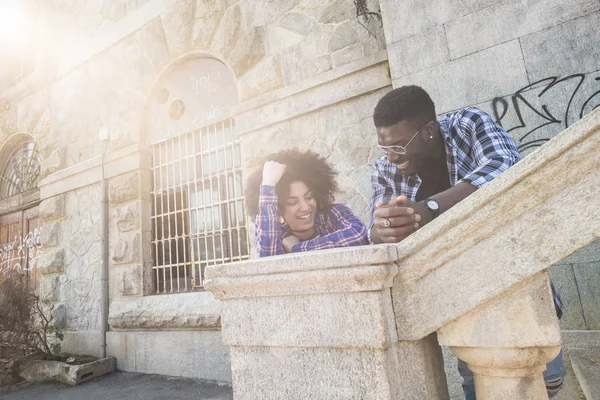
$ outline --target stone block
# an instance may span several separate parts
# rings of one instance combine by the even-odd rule
[[[42,301],[47,302],[54,302],[60,300],[60,281],[59,276],[40,276],[40,297]]]
[[[116,221],[116,225],[120,233],[121,232],[126,232],[133,231],[139,229],[141,222],[141,206],[139,201],[134,201],[136,202],[129,203],[116,207],[114,211],[114,217]]]
[[[356,11],[353,7],[349,5],[347,1],[343,0],[336,0],[327,3],[325,7],[319,8],[319,14],[316,18],[320,24],[338,24],[350,20],[356,16]]]
[[[565,265],[557,265],[550,267],[548,271],[550,279],[554,282],[555,286],[561,297],[564,307],[564,313],[560,323],[561,329],[566,330],[575,330],[586,329],[586,325],[576,280],[574,275],[573,268],[571,264]]]
[[[444,64],[397,79],[393,81],[394,88],[411,84],[422,86],[430,94],[436,105],[436,112],[441,113],[490,100],[502,93],[506,92],[512,88],[528,85],[527,76],[521,53],[519,42],[514,40]],[[446,90],[450,85],[457,90]]]
[[[578,379],[586,399],[592,399],[597,398],[600,393],[600,349],[589,349],[585,350],[580,350],[571,352],[570,356],[572,363],[573,369]]]
[[[220,20],[218,27],[214,35],[212,43],[210,45],[210,50],[227,59],[233,47],[238,40],[244,33],[242,26],[242,14],[240,4],[234,4],[226,9]]]
[[[209,1],[205,0],[196,0],[196,18],[193,29],[193,47],[200,50],[207,49],[209,48],[214,38],[215,33],[218,27],[225,8],[224,0],[213,0]]]
[[[192,292],[188,293],[168,294],[157,296],[129,297],[113,297],[111,301],[109,322],[112,329],[123,330],[176,330],[180,329],[209,330],[218,329],[221,325],[221,305],[210,292]],[[111,282],[113,273],[111,268]]]
[[[419,34],[433,27],[440,26],[452,20],[486,8],[503,0],[472,0],[467,2],[457,1],[435,0],[424,2],[420,0],[406,0],[402,1],[392,0],[380,0],[381,11],[385,33],[387,43],[393,43],[413,35]]]
[[[296,45],[282,51],[281,55],[282,65],[282,78],[286,86],[293,84],[327,71],[331,69],[331,64],[329,55],[316,57],[317,58],[307,58],[302,52],[301,45]]]
[[[53,222],[46,223],[42,226],[40,236],[41,245],[42,249],[46,249],[60,245],[61,235],[60,237],[61,229],[61,221],[55,221]]]
[[[134,265],[132,266],[117,266],[110,269],[109,276],[110,297],[113,298],[124,296],[135,296],[143,294],[143,288],[142,265]]]
[[[140,178],[138,170],[130,173],[113,178],[109,182],[108,195],[109,193],[109,200],[111,204],[117,204],[122,203],[140,198],[141,195],[140,190]]]
[[[165,36],[165,33],[161,19],[157,18],[156,19],[148,23],[136,32],[135,36],[139,45],[139,50],[143,56],[152,67],[152,70],[156,73],[161,72],[168,64],[170,60],[169,49]],[[153,75],[155,80],[157,75]]]
[[[92,331],[79,330],[75,331],[64,331],[64,339],[61,345],[62,351],[73,354],[97,355],[100,353],[101,345],[100,331]]]
[[[600,68],[598,64],[600,57],[600,39],[595,27],[600,26],[600,13],[594,13],[550,28],[521,37],[520,41],[530,81],[534,81],[551,76],[564,77],[568,75],[586,73],[596,71]]]
[[[167,44],[171,58],[174,59],[186,52],[191,48],[192,36],[195,17],[196,5],[196,1],[181,1],[176,4],[161,14],[161,19]]]
[[[38,261],[37,268],[39,273],[43,275],[50,274],[61,273],[64,271],[65,263],[65,252],[64,247],[56,250],[43,251],[40,255]]]
[[[254,67],[265,55],[265,32],[263,27],[254,27],[248,31],[238,39],[228,58],[229,64],[231,67],[235,76],[239,78]]]
[[[279,56],[271,56],[262,60],[251,70],[238,80],[240,95],[240,101],[245,101],[277,89],[283,87],[283,81],[281,71],[281,60]]]
[[[600,330],[600,263],[579,263],[573,265],[575,277],[579,291],[579,295],[587,329],[592,330]]]
[[[600,240],[597,240],[589,245],[577,251],[564,259],[559,263],[581,263],[600,262]]]
[[[278,26],[289,31],[305,36],[311,31],[315,24],[314,20],[305,14],[297,12],[291,12],[284,15],[278,22]]]
[[[52,221],[51,220],[63,218],[65,217],[65,206],[64,195],[59,195],[51,198],[46,199],[41,202],[39,206],[39,214],[42,222]]]
[[[520,37],[600,10],[600,3],[593,0],[574,0],[567,2],[560,0],[532,1],[526,2],[519,0],[510,0],[498,3],[449,22],[445,25],[451,59],[458,58]]]
[[[64,168],[66,159],[65,161],[64,149],[61,147],[51,152],[48,156],[43,159],[43,161],[40,174],[41,178],[47,177],[49,175],[59,171]]]
[[[140,236],[140,232],[126,232],[118,236],[117,243],[108,251],[111,256],[112,265],[125,264],[133,264],[139,262],[141,257]]]
[[[450,59],[446,38],[443,26],[437,26],[430,29],[422,33],[387,45],[390,69],[392,79],[396,79],[432,67],[448,62]]]
[[[107,354],[117,359],[117,368],[124,371],[185,377],[231,383],[231,374],[228,348],[222,344],[220,331],[167,331],[131,332],[115,331],[111,330],[107,335]]]
[[[328,52],[334,52],[338,50],[342,49],[353,44],[357,42],[359,38],[358,34],[355,28],[357,24],[353,21],[347,21],[337,26],[330,36],[328,43]]]
[[[333,68],[337,68],[339,67],[360,59],[363,57],[363,43],[359,42],[346,47],[336,51],[331,54],[331,63]]]

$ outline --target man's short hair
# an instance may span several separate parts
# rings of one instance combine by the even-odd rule
[[[381,98],[375,108],[373,116],[374,123],[376,127],[389,127],[403,120],[410,122],[418,128],[430,121],[436,119],[435,106],[428,93],[420,87],[412,85],[393,89]]]

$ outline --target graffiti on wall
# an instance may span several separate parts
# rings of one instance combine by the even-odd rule
[[[600,77],[595,74],[574,74],[562,78],[556,77],[549,77],[537,81],[520,89],[511,95],[493,98],[491,106],[494,118],[501,125],[515,138],[521,152],[531,150],[540,146],[600,105]]]
[[[5,274],[11,271],[16,271],[23,274],[34,269],[41,254],[41,238],[40,229],[36,229],[29,233],[24,237],[20,236],[16,237],[13,241],[5,244],[0,249],[0,275]]]

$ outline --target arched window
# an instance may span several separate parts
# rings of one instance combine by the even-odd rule
[[[0,199],[4,199],[37,187],[37,184],[40,177],[41,163],[41,158],[38,151],[37,141],[24,141],[17,145],[9,156],[3,168],[0,184]]]
[[[205,266],[242,260],[249,258],[249,245],[244,211],[240,147],[230,109],[237,103],[237,93],[233,75],[224,64],[214,58],[195,58],[179,62],[158,81],[150,99],[146,121],[146,130],[152,143],[152,244],[153,262],[152,273],[155,293],[171,293],[201,289]]]

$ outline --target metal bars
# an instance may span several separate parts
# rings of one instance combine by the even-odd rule
[[[205,266],[249,259],[249,239],[245,222],[240,147],[234,131],[233,121],[229,119],[183,135],[153,145],[152,234],[153,268],[152,272],[155,293],[173,293],[201,289]]]

